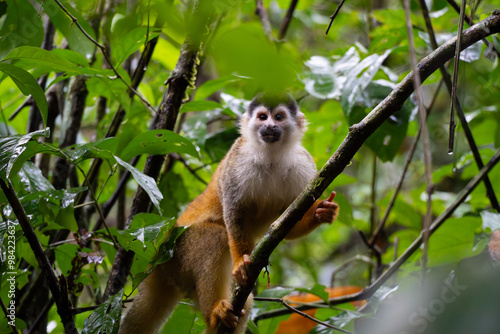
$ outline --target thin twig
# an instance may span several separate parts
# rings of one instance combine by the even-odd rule
[[[30,106],[35,102],[30,94],[21,104],[19,107],[17,107],[15,111],[9,116],[8,120],[11,121],[22,111],[25,107]]]
[[[341,1],[337,7],[335,12],[330,17],[330,22],[326,30],[325,35],[326,36],[327,36],[330,29],[332,25],[334,20],[338,14],[343,5],[345,1],[346,0],[341,0]]]
[[[418,143],[421,134],[421,130],[422,124],[419,124],[419,126],[416,137],[414,139],[408,151],[403,167],[401,174],[395,186],[395,189],[392,195],[383,217],[376,228],[371,237],[368,244],[372,246],[375,244],[387,221],[390,213],[401,188],[405,177],[410,163],[412,159]],[[438,93],[443,82],[443,80],[441,79],[435,91],[434,95],[426,113],[428,115],[432,109],[433,105],[436,100]]]
[[[407,31],[410,49],[410,59],[413,73],[416,73],[413,78],[415,90],[415,96],[417,101],[418,111],[421,127],[424,157],[426,181],[427,185],[426,189],[427,195],[427,207],[425,216],[423,221],[422,228],[424,235],[424,247],[422,257],[422,273],[424,278],[427,267],[427,250],[429,233],[428,232],[432,217],[432,194],[433,190],[432,175],[432,164],[430,144],[427,123],[426,124],[427,117],[423,101],[421,86],[421,81],[420,74],[416,71],[417,63],[415,52],[413,32],[410,9],[410,0],[405,0],[404,5]]]
[[[498,58],[499,56],[500,58],[500,52],[495,48],[493,44],[489,42],[486,38],[481,39],[485,45],[490,49],[494,50]],[[454,0],[447,0],[447,1],[456,12],[460,14],[460,6],[457,5]],[[474,20],[466,14],[464,14],[464,19],[466,23],[470,26],[474,25]]]
[[[116,250],[117,249],[119,248],[119,244],[117,243],[108,226],[100,205],[99,204],[90,181],[87,176],[86,174],[80,166],[76,165],[75,165],[77,169],[81,172],[84,177],[85,181],[87,184],[89,190],[95,206],[108,234]]]
[[[264,5],[262,0],[256,0],[256,7],[255,12],[259,17],[265,34],[271,42],[275,40],[274,36],[272,32],[272,28],[270,20],[266,9]]]
[[[341,264],[332,271],[331,276],[330,282],[330,286],[334,286],[335,276],[340,272],[349,266],[353,263],[358,261],[367,263],[373,267],[377,266],[376,265],[376,262],[371,259],[370,257],[358,254]]]
[[[461,3],[459,22],[457,34],[457,43],[454,61],[454,66],[452,86],[451,97],[450,115],[449,132],[449,142],[448,153],[452,155],[454,148],[454,137],[456,124],[454,118],[455,109],[455,105],[457,100],[457,86],[459,65],[460,55],[460,48],[462,41],[462,37],[464,21],[464,17],[466,4],[466,0],[462,0]]]
[[[283,40],[288,30],[289,25],[293,17],[293,14],[295,10],[298,0],[291,0],[291,2],[286,14],[284,18],[281,26],[279,35],[278,40]]]
[[[276,302],[280,303],[284,306],[291,311],[300,315],[303,317],[315,322],[326,327],[339,331],[343,333],[351,334],[351,332],[342,329],[321,321],[311,316],[310,315],[299,310],[287,303],[284,299],[280,298],[257,297],[256,298],[255,296],[255,300],[264,301]]]
[[[176,159],[182,162],[187,169],[194,177],[205,185],[208,185],[208,182],[207,182],[200,177],[196,172],[181,155],[176,155]]]
[[[116,69],[113,64],[107,52],[105,47],[98,42],[91,36],[88,34],[78,21],[78,19],[71,14],[64,6],[59,0],[54,0],[59,6],[86,37],[88,39],[101,50],[102,54],[117,77],[120,80],[125,84],[130,91],[137,95],[143,104],[153,113],[157,113],[156,109],[129,84],[126,81]]]
[[[480,153],[469,126],[460,102],[455,98],[456,105],[455,105],[457,114],[464,133],[478,168],[481,169],[484,165]],[[420,0],[422,11],[426,25],[426,28],[429,34],[430,42],[433,49],[437,49],[437,43],[434,31],[427,6],[424,0]],[[483,182],[485,186],[487,195],[493,208],[498,212],[500,212],[500,205],[497,199],[495,192],[488,176],[486,176]],[[450,95],[452,94],[452,87],[453,85],[449,74],[445,66],[440,66],[440,72]]]

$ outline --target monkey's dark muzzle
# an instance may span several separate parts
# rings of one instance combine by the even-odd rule
[[[280,138],[282,133],[281,129],[277,126],[264,126],[260,128],[259,133],[259,134],[264,141],[268,143],[273,143],[279,141]]]

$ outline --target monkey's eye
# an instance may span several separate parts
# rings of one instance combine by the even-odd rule
[[[280,114],[275,115],[275,120],[280,121],[284,119],[284,115],[280,113]]]
[[[267,120],[268,116],[265,114],[260,114],[259,116],[258,114],[258,118],[263,121]]]

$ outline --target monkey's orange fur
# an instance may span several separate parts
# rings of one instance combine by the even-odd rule
[[[205,191],[192,202],[178,220],[176,225],[189,227],[177,240],[173,259],[156,267],[139,288],[140,292],[121,324],[119,334],[152,333],[159,328],[181,298],[190,298],[201,311],[207,325],[206,333],[214,333],[220,321],[240,334],[244,331],[251,310],[252,296],[249,297],[241,314],[235,315],[228,300],[234,280],[244,284],[247,278],[245,265],[249,264],[249,255],[257,242],[269,227],[300,193],[316,173],[316,167],[310,155],[299,142],[305,130],[305,119],[292,98],[270,107],[255,99],[243,117],[241,127],[242,136],[238,138],[218,167]],[[338,205],[332,202],[335,193],[327,200],[317,201],[292,230],[286,238],[296,238],[307,234],[322,223],[330,223],[337,217]]]

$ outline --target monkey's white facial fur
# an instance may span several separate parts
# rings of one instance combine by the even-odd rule
[[[249,110],[244,114],[240,129],[241,133],[248,141],[258,145],[269,145],[273,146],[285,144],[291,144],[299,142],[303,135],[306,129],[305,118],[302,112],[295,110],[292,112],[286,105],[282,103],[271,109],[264,105],[260,105],[251,110]]]

